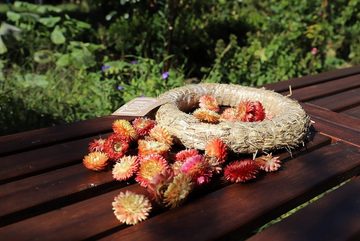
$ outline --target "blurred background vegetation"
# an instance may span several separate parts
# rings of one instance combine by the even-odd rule
[[[232,83],[255,86],[333,69],[352,66],[360,63],[360,0],[314,0],[310,1],[292,0],[151,0],[123,0],[103,1],[99,0],[53,1],[42,0],[21,2],[7,0],[0,4],[0,135],[110,114],[125,102],[137,96],[155,96],[169,89],[189,83],[210,82]]]

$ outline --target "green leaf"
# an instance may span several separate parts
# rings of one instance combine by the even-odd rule
[[[3,41],[1,37],[0,38],[0,54],[3,54],[7,52],[7,48]]]
[[[51,28],[55,26],[61,19],[60,17],[43,17],[38,20],[39,22],[47,27]]]
[[[53,57],[53,55],[52,51],[48,50],[40,50],[34,53],[34,61],[41,64],[46,64],[52,61]]]
[[[69,66],[71,61],[70,60],[70,54],[63,54],[65,55],[61,55],[61,56],[56,62],[56,66],[59,67],[64,67]]]
[[[65,43],[66,39],[62,32],[61,28],[58,26],[56,26],[52,32],[51,35],[51,40],[54,44],[58,45],[63,44]]]
[[[17,13],[11,11],[7,11],[6,16],[7,14],[7,18],[11,21],[16,22],[21,19],[21,15]]]

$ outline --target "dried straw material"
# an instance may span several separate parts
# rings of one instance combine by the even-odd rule
[[[215,138],[220,138],[229,148],[238,153],[252,153],[283,148],[292,148],[297,146],[302,143],[309,129],[310,123],[310,119],[298,102],[269,90],[246,87],[237,85],[217,84],[208,84],[189,85],[182,87],[176,88],[161,95],[158,99],[167,101],[167,103],[161,106],[157,112],[156,119],[159,125],[167,127],[171,135],[175,136],[182,144],[188,148],[192,148],[204,150],[206,143]],[[200,121],[188,112],[197,108],[200,97],[204,95],[211,95],[215,97],[219,105],[235,107],[239,103],[246,100],[261,101],[267,115],[273,118],[258,122],[238,122],[224,121],[217,124],[204,123]]]

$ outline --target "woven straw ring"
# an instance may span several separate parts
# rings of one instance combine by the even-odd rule
[[[210,140],[216,138],[221,138],[234,152],[241,153],[253,153],[283,148],[294,148],[304,141],[310,126],[310,119],[298,102],[269,90],[246,87],[237,85],[217,84],[199,84],[195,85],[189,85],[173,89],[159,96],[159,99],[168,101],[167,103],[161,106],[156,114],[156,120],[159,125],[166,127],[173,136],[182,144],[188,148],[193,148],[204,150],[206,143]],[[266,119],[260,122],[232,122],[226,121],[215,124],[210,124],[201,122],[192,115],[186,113],[198,107],[199,98],[204,95],[211,95],[215,97],[219,105],[235,107],[242,100],[260,101],[264,108],[267,116],[271,116],[271,119]]]

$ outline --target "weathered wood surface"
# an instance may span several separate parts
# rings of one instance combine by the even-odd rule
[[[253,182],[245,184],[228,184],[218,178],[206,188],[195,190],[188,201],[180,207],[170,210],[157,207],[148,220],[135,226],[122,225],[116,220],[111,208],[112,199],[121,191],[128,190],[146,194],[145,190],[133,182],[118,182],[113,180],[110,169],[104,172],[92,172],[84,168],[81,163],[83,157],[87,152],[88,144],[93,138],[106,137],[111,130],[111,122],[121,117],[109,116],[67,125],[41,129],[7,136],[0,137],[0,240],[81,240],[85,239],[130,240],[240,240],[251,236],[253,231],[275,218],[300,204],[348,179],[360,174],[360,103],[359,99],[360,79],[360,66],[286,81],[265,86],[286,95],[291,84],[293,92],[291,98],[299,100],[314,122],[314,126],[317,131],[313,141],[308,143],[306,147],[293,152],[293,159],[287,152],[277,153],[284,162],[283,168],[278,172],[265,175]],[[353,221],[359,218],[354,193],[359,187],[359,180],[356,179],[327,195],[289,218],[250,238],[250,240],[330,240],[337,240],[335,235],[324,235],[327,225],[321,225],[321,216],[337,220],[328,224],[332,232],[341,232],[340,239],[353,238],[360,234],[359,222]],[[312,225],[306,221],[311,219],[323,232],[314,232],[312,236],[306,236],[306,232],[294,238],[287,229],[300,233],[302,226],[311,231]],[[334,212],[329,212],[337,206],[342,206]],[[122,117],[129,120],[134,118]]]

